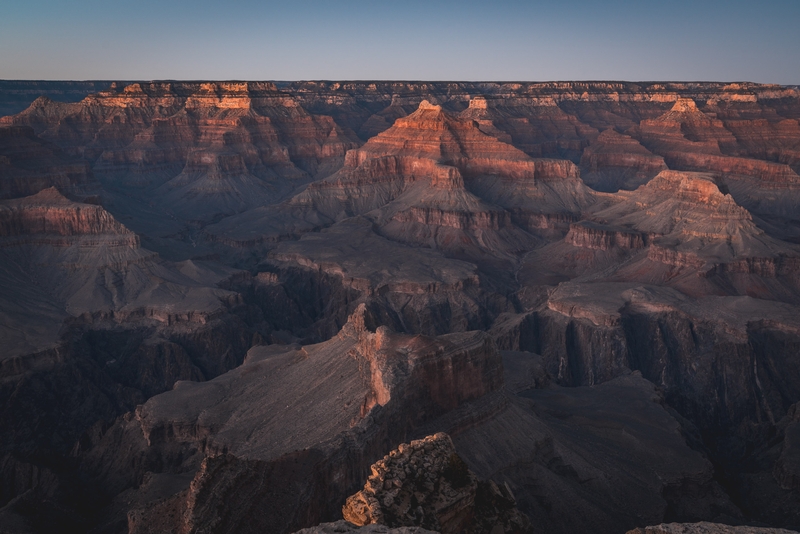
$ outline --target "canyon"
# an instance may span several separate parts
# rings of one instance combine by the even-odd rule
[[[800,530],[800,88],[747,83],[524,82],[32,82],[0,81],[0,519],[0,533],[90,533],[535,532],[784,532]]]

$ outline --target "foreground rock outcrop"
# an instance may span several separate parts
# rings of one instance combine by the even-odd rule
[[[515,508],[515,499],[506,486],[501,488],[492,482],[479,481],[470,471],[456,452],[448,435],[441,433],[401,445],[371,467],[372,475],[368,478],[363,490],[349,497],[342,511],[344,518],[357,525],[382,524],[393,527],[406,526],[421,526],[445,533],[472,532],[512,532],[519,533],[531,531],[529,520]]]

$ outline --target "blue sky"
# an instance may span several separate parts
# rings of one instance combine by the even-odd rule
[[[230,0],[226,2],[206,0],[0,0],[0,79],[257,79],[546,80],[708,80],[800,84],[800,0],[724,1],[589,0],[561,1],[397,1],[393,2],[361,1],[289,0],[282,1]]]

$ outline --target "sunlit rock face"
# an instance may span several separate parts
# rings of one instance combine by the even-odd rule
[[[800,90],[748,83],[511,82],[196,82],[0,82],[0,135],[0,489],[0,530],[27,533],[500,532],[607,533],[736,532],[800,528],[800,359]]]

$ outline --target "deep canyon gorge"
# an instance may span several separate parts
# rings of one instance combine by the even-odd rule
[[[341,532],[734,533],[800,530],[800,87],[747,83],[507,82],[62,82],[0,81],[0,508],[0,533],[244,533]]]

